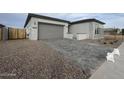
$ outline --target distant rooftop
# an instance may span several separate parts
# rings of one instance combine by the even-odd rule
[[[5,27],[5,25],[1,24],[0,23],[0,27]]]

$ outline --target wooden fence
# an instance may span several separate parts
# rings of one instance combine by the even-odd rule
[[[2,40],[2,29],[0,27],[0,40]]]
[[[26,39],[26,30],[24,29],[12,28],[8,28],[8,38],[9,40],[22,39]]]
[[[26,39],[26,30],[24,29],[12,28],[8,27],[10,28],[0,28],[0,40],[11,40],[22,39]]]

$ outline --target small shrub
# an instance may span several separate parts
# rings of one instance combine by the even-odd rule
[[[114,44],[114,42],[110,42],[110,44]]]
[[[114,43],[117,43],[118,41],[119,40],[115,40]]]
[[[107,44],[105,41],[104,44]]]

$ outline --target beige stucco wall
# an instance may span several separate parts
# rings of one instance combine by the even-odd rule
[[[93,23],[91,22],[84,22],[86,23],[82,23],[72,24],[69,28],[69,32],[72,34],[76,34],[74,33],[79,34],[84,34],[84,35],[81,36],[87,35],[85,36],[90,36],[87,38],[92,38],[91,34],[92,36],[93,34]],[[82,37],[82,38],[83,38],[84,37]]]
[[[88,38],[90,39],[96,39],[94,38],[98,36],[95,35],[95,29],[98,28],[103,28],[103,25],[99,23],[95,22],[84,22],[86,23],[82,23],[72,24],[69,28],[70,35],[71,34],[75,34],[75,33],[79,34],[84,34],[90,37]],[[85,35],[81,35],[83,36]]]
[[[80,23],[76,24],[72,24],[69,28],[69,32],[72,34],[77,33],[89,33],[89,23]]]

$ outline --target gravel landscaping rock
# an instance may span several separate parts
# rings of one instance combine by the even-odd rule
[[[80,64],[74,62],[68,58],[65,57],[61,54],[57,52],[50,47],[42,41],[38,41],[20,40],[13,40],[11,41],[1,41],[0,44],[0,78],[9,79],[13,78],[12,79],[16,78],[16,79],[20,78],[25,79],[56,79],[54,78],[60,79],[58,78],[63,79],[67,78],[71,79],[78,78],[85,78],[89,77]]]
[[[97,44],[93,43],[90,43],[81,41],[73,40],[66,39],[62,40],[45,40],[46,43],[54,49],[58,51],[59,53],[64,55],[66,57],[70,58],[70,59],[74,61],[72,62],[79,63],[81,65],[85,72],[86,72],[87,76],[91,76],[94,72],[95,71],[101,66],[101,64],[105,62],[107,52],[112,52],[113,49],[112,48]]]
[[[80,41],[64,39],[65,40],[47,40],[43,41],[39,40],[37,41],[23,40],[0,41],[0,78],[8,79],[12,78],[12,79],[16,78],[33,79],[59,79],[75,79],[73,78],[79,79],[77,78],[82,79],[89,78],[98,67],[104,62],[106,54],[108,51],[112,51],[113,50],[109,48],[101,45],[102,46],[92,43],[84,42]]]

